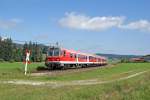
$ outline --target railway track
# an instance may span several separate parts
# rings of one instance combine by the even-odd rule
[[[94,67],[80,68],[71,68],[64,70],[58,70],[60,69],[54,70],[50,70],[46,69],[34,71],[35,72],[30,73],[31,76],[41,76],[48,75],[53,76],[66,74],[75,73],[83,72],[92,70],[101,68],[106,67],[108,66],[97,66],[99,67]]]

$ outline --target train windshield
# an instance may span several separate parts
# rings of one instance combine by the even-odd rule
[[[50,48],[48,52],[48,56],[59,56],[60,52],[60,49],[58,48]]]

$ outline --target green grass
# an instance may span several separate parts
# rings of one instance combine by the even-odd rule
[[[111,67],[107,66],[106,68],[101,68],[90,71],[82,72],[78,73],[74,73],[66,75],[61,75],[61,77],[56,76],[54,77],[50,77],[47,79],[58,80],[64,80],[62,81],[67,80],[67,81],[70,80],[82,80],[89,79],[98,78],[102,80],[106,80],[114,78],[115,75],[115,77],[119,76],[117,77],[121,76],[121,74],[125,72],[129,72],[128,74],[133,74],[133,73],[145,70],[150,69],[150,63],[125,63],[121,64],[115,65],[115,67]],[[132,70],[132,73],[131,72]]]
[[[0,63],[0,78],[1,80],[18,79],[34,80],[49,81],[65,81],[80,80],[93,79],[108,80],[118,78],[124,76],[125,76],[136,73],[141,71],[148,70],[150,69],[150,63],[123,63],[115,65],[113,66],[115,67],[109,66],[108,66],[105,68],[94,69],[89,71],[81,72],[67,73],[62,75],[50,76],[30,76],[30,73],[28,76],[24,76],[24,72],[23,74],[24,68],[24,64],[22,63]],[[29,65],[29,68],[30,72],[35,71],[37,66],[41,66],[45,64],[43,63],[33,63]]]
[[[95,85],[79,86],[65,86],[57,88],[53,88],[48,86],[40,86],[22,85],[4,84],[0,83],[0,100],[149,100],[150,98],[150,74],[149,72],[144,73],[141,75],[125,80],[121,81],[116,81],[111,83]],[[128,75],[147,70],[147,71],[150,70],[150,63],[123,63],[112,66],[108,66],[103,68],[95,69],[89,71],[83,72],[67,73],[62,75],[50,76],[35,77],[33,76],[24,76],[23,69],[24,71],[24,65],[21,63],[8,63],[4,62],[6,63],[0,63],[0,80],[13,80],[11,79],[25,80],[56,81],[66,81],[96,79],[94,78],[101,80],[110,80],[117,79],[121,77],[128,76]],[[33,63],[29,65],[30,69],[30,72],[35,71],[37,66],[41,66],[45,63]]]
[[[10,63],[8,62],[3,62],[5,63],[0,63],[0,77],[1,81],[3,79],[7,80],[5,79],[29,79],[32,77],[26,76],[24,76],[24,67],[25,65],[21,62]],[[43,63],[32,63],[28,65],[28,68],[29,72],[27,73],[32,73],[30,72],[35,71],[38,66],[42,66],[45,64]]]
[[[98,85],[80,86],[67,86],[59,88],[53,88],[46,86],[34,86],[20,85],[16,85],[0,84],[0,94],[1,100],[149,100],[150,98],[150,94],[149,96],[150,90],[150,73],[148,72],[141,75],[127,80],[116,82]]]

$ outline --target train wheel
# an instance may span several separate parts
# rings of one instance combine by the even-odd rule
[[[53,67],[52,66],[48,66],[48,70],[53,70]]]
[[[65,65],[61,67],[62,70],[66,70],[67,69],[67,65]]]

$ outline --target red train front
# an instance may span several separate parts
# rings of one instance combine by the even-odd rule
[[[58,68],[65,69],[71,67],[82,67],[95,66],[106,65],[107,63],[107,61],[105,57],[101,57],[101,56],[94,55],[78,52],[71,50],[66,49],[58,47],[53,47],[55,46],[51,47],[50,47],[47,53],[46,62],[45,60],[45,65],[50,69],[54,69]]]

